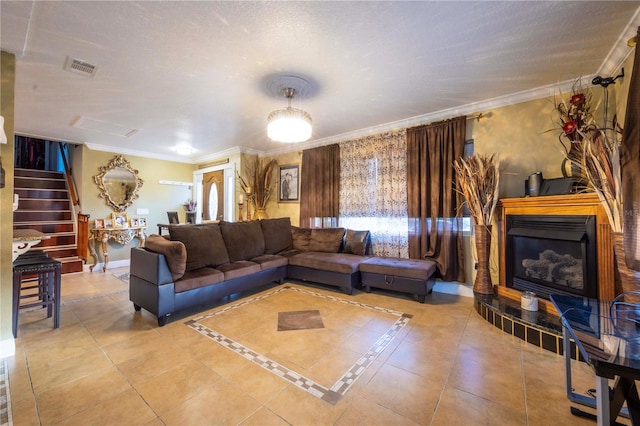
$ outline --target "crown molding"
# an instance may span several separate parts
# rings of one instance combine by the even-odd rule
[[[596,74],[602,76],[608,77],[617,74],[625,60],[634,50],[634,48],[627,45],[627,41],[631,38],[637,35],[638,29],[640,26],[640,7],[629,21],[629,22],[614,44],[603,62],[599,68]]]
[[[118,154],[134,156],[139,156],[139,157],[155,159],[181,163],[194,164],[193,160],[187,157],[181,158],[175,155],[161,154],[146,151],[142,151],[98,144],[90,143],[84,143],[89,149],[97,151],[109,152]]]

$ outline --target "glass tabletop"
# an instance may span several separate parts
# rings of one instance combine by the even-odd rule
[[[551,300],[559,313],[563,324],[574,340],[581,354],[588,363],[592,365],[598,374],[603,376],[620,375],[636,378],[640,378],[640,305],[621,302],[601,301],[594,299],[568,295],[551,295]]]

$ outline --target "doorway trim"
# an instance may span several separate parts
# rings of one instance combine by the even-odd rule
[[[193,183],[195,191],[194,197],[197,202],[196,213],[196,223],[202,223],[203,202],[204,198],[203,193],[203,177],[205,173],[219,171],[224,171],[224,209],[223,216],[226,221],[236,221],[235,199],[234,198],[236,189],[235,186],[235,180],[236,162],[234,161],[225,164],[213,166],[197,170],[193,172]]]

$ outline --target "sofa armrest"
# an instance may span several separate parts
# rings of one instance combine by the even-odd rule
[[[151,283],[158,285],[171,284],[173,280],[167,261],[164,255],[159,253],[153,252],[140,247],[133,247],[131,250],[130,273]]]

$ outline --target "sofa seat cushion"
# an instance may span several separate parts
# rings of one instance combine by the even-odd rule
[[[220,226],[229,256],[230,263],[243,260],[247,260],[265,253],[265,242],[261,226],[259,221],[253,221],[249,222],[221,222]]]
[[[252,262],[259,264],[262,270],[271,269],[279,267],[288,265],[288,258],[282,256],[271,254],[265,254],[251,259],[251,263]]]
[[[162,254],[165,256],[173,281],[175,281],[183,277],[186,270],[187,256],[186,246],[181,241],[171,241],[157,234],[152,234],[145,240],[145,248],[151,251]]]
[[[308,251],[336,253],[342,249],[345,232],[345,228],[315,228],[311,230],[309,245]]]
[[[422,280],[427,280],[433,275],[437,268],[436,263],[432,261],[419,259],[391,258],[375,257],[369,257],[361,263],[359,268],[361,272],[373,273],[382,275],[393,276]]]
[[[286,217],[284,218],[264,219],[260,221],[261,228],[264,236],[265,248],[264,252],[267,254],[275,254],[279,252],[291,249],[293,246],[290,217]]]
[[[243,260],[222,265],[218,266],[217,268],[219,271],[224,273],[224,279],[227,280],[238,278],[255,273],[260,272],[261,268],[259,264],[252,262]]]
[[[292,249],[284,251],[277,253],[277,255],[282,257],[286,257],[288,258],[297,254],[302,253],[302,251],[294,248],[295,249]]]
[[[365,259],[361,256],[351,254],[318,252],[303,252],[289,257],[289,264],[291,265],[335,272],[350,274],[357,272],[359,264]]]
[[[178,293],[198,288],[223,282],[225,278],[223,273],[213,268],[206,267],[195,270],[185,272],[182,278],[174,282],[175,293]]]
[[[218,224],[210,224],[192,225],[185,224],[181,225],[169,225],[170,239],[180,241],[185,245],[187,254],[186,267],[186,271],[191,271],[206,267],[212,267],[229,262],[229,256]]]

